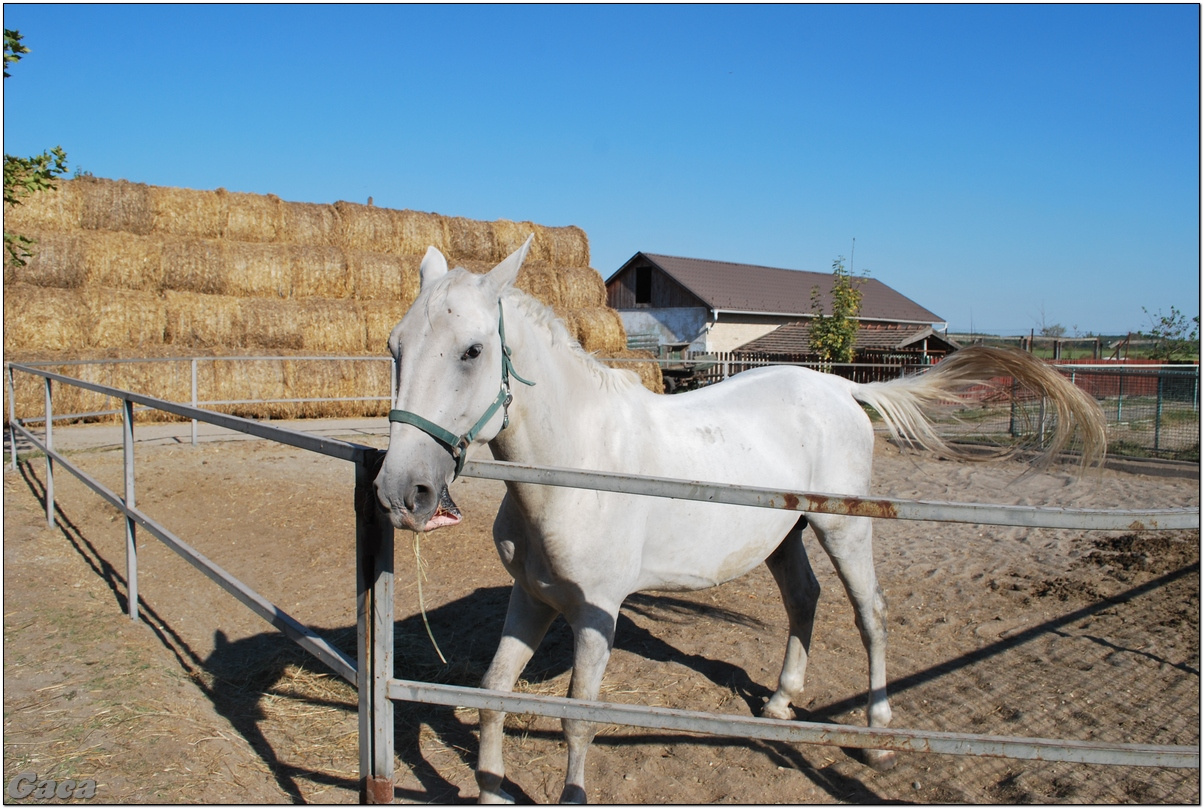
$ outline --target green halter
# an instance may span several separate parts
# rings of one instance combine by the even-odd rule
[[[509,348],[506,342],[501,302],[499,298],[499,312],[498,329],[501,343],[502,363],[502,375],[499,393],[478,421],[465,433],[459,436],[412,412],[393,409],[389,411],[389,421],[415,426],[444,446],[456,461],[455,478],[460,476],[466,457],[466,451],[484,427],[500,408],[504,413],[502,430],[508,425],[508,414],[505,410],[513,399],[509,384],[510,376],[523,384],[530,386],[536,384],[519,376],[513,367]]]

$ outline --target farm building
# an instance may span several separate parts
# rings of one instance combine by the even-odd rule
[[[784,361],[802,360],[814,355],[809,346],[808,323],[812,316],[812,289],[818,286],[826,310],[833,277],[829,274],[638,252],[606,281],[608,305],[621,314],[630,345],[711,353],[729,352],[743,357]],[[921,362],[941,357],[958,347],[935,330],[946,325],[940,317],[875,278],[858,279],[863,296],[857,344],[857,361],[868,362],[905,357]]]

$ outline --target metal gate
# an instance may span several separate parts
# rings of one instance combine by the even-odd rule
[[[29,366],[10,364],[8,378],[12,463],[17,465],[16,438],[18,434],[46,454],[46,516],[51,527],[55,518],[53,471],[58,463],[125,515],[130,617],[137,621],[137,526],[141,526],[273,626],[298,643],[359,690],[361,800],[372,803],[392,802],[394,763],[392,699],[490,709],[668,730],[848,747],[1097,764],[1199,768],[1200,747],[1108,743],[863,727],[746,717],[523,694],[394,679],[393,609],[394,539],[392,526],[376,506],[372,485],[384,455],[382,450],[278,427],[87,382]],[[136,507],[133,444],[133,408],[136,404],[354,463],[357,546],[357,657],[354,661],[320,636],[246,586]],[[1067,509],[848,497],[823,493],[793,492],[640,476],[478,461],[465,464],[465,476],[808,512],[837,513],[871,517],[1033,527],[1134,531],[1200,528],[1200,509],[1127,510]],[[125,489],[121,496],[101,485],[54,450],[51,392],[53,383],[76,385],[122,401]],[[17,419],[12,396],[14,372],[28,373],[45,379],[45,417]],[[44,420],[41,441],[24,422]]]

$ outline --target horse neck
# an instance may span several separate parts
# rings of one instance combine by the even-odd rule
[[[506,461],[550,465],[564,465],[571,453],[579,452],[592,431],[574,429],[574,425],[592,420],[592,414],[606,408],[606,400],[614,394],[605,389],[595,369],[569,345],[557,345],[547,325],[535,321],[537,317],[523,301],[508,297],[504,302],[506,336],[516,373],[536,384],[528,386],[514,379],[510,383],[513,399],[509,409],[509,424],[490,444],[495,458]]]

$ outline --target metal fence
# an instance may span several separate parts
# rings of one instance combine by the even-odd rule
[[[137,528],[143,528],[277,629],[287,635],[359,690],[361,800],[391,803],[394,788],[393,705],[395,699],[513,711],[650,728],[838,746],[1087,763],[1199,768],[1199,747],[1071,741],[863,727],[743,717],[520,694],[394,679],[393,527],[376,507],[371,485],[385,453],[373,448],[321,437],[83,381],[38,368],[13,364],[8,367],[9,413],[13,464],[16,468],[18,434],[46,456],[46,520],[55,523],[54,468],[62,466],[125,516],[130,618],[138,620]],[[357,549],[357,655],[355,660],[213,563],[137,507],[133,445],[135,405],[156,409],[354,463]],[[854,498],[814,492],[790,492],[637,476],[478,461],[466,464],[463,474],[470,476],[808,512],[846,513],[899,519],[934,520],[1037,527],[1084,528],[1128,531],[1199,528],[1200,509],[1109,511],[927,502],[877,498]],[[121,401],[125,469],[123,494],[115,493],[84,473],[54,448],[52,391],[55,384],[80,386]],[[16,414],[12,392],[15,373],[32,374],[44,383],[43,433],[39,438]]]
[[[1109,454],[1200,462],[1200,366],[1145,363],[1054,362],[1058,370],[1099,402],[1108,424]],[[1014,385],[1010,378],[1001,377],[968,393],[969,406],[952,406],[935,415],[936,430],[942,437],[997,445],[1038,439],[1049,431],[1052,423],[1040,398]],[[930,366],[903,360],[879,363],[775,362],[744,358],[729,354],[687,354],[678,359],[657,360],[667,374],[686,381],[681,389],[705,386],[749,369],[771,365],[793,365],[839,375],[857,382],[887,381],[920,372]]]
[[[1200,462],[1200,365],[1177,365],[1055,362],[1061,372],[1099,401],[1108,423],[1109,451],[1111,455],[1148,457]],[[186,363],[189,369],[187,401],[196,406],[255,416],[271,415],[304,406],[309,416],[384,415],[389,407],[389,396],[368,391],[356,396],[286,397],[266,385],[255,398],[220,397],[198,374],[198,364],[360,362],[380,364],[382,370],[373,379],[382,391],[388,376],[388,357],[251,356],[37,362],[23,363],[26,367],[53,368],[66,372],[77,367],[137,363]],[[936,429],[943,437],[990,444],[1026,443],[1046,433],[1051,426],[1042,402],[1004,377],[971,392],[972,406],[951,407],[936,415]],[[747,359],[728,354],[686,355],[677,359],[649,360],[607,360],[615,363],[656,361],[676,387],[683,390],[714,383],[751,368],[784,363]],[[895,362],[869,363],[788,363],[864,382],[891,380],[929,367],[902,360]],[[92,420],[121,416],[118,408],[59,414],[58,420]]]

